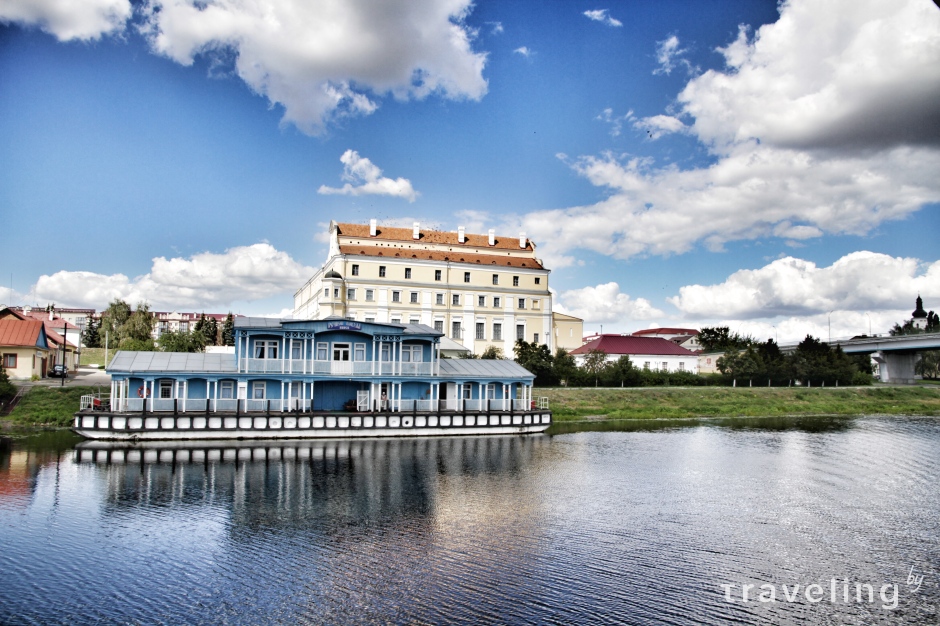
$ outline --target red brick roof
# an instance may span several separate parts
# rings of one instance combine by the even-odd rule
[[[600,350],[609,355],[651,355],[696,356],[696,353],[681,347],[671,341],[658,337],[645,337],[614,335],[604,334],[599,338],[569,352],[575,355],[587,354],[594,349]]]
[[[39,344],[40,335],[43,333],[43,323],[38,320],[21,320],[12,318],[0,319],[0,346],[35,347]]]
[[[465,247],[474,247],[533,251],[531,240],[527,240],[525,248],[519,248],[519,237],[507,237],[495,236],[495,246],[489,246],[488,235],[465,234],[465,243],[458,242],[458,233],[454,232],[429,230],[419,230],[419,240],[413,239],[413,229],[396,227],[378,226],[376,237],[371,237],[370,232],[370,226],[366,224],[337,223],[339,234],[346,237],[356,237],[368,239],[407,242],[415,242],[451,245]]]
[[[369,246],[340,245],[340,252],[352,256],[358,255],[396,259],[412,259],[457,262],[478,265],[512,267],[532,269],[543,269],[542,265],[535,259],[530,257],[519,257],[478,254],[457,250],[449,252]]]

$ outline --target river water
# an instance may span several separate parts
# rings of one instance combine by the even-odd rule
[[[940,418],[865,417],[845,420],[750,421],[534,436],[317,442],[172,445],[161,447],[90,446],[60,439],[20,440],[0,453],[0,623],[125,623],[204,624],[310,623],[809,624],[940,624]]]

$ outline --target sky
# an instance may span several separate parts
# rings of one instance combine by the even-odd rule
[[[882,331],[910,317],[918,293],[927,309],[940,310],[940,10],[931,0],[868,0],[559,2],[435,0],[82,0],[0,0],[0,269],[0,303],[105,308],[114,298],[148,302],[153,309],[289,316],[295,291],[325,262],[330,220],[435,228],[515,236],[525,231],[550,273],[555,309],[585,319],[585,333],[726,325],[736,332],[787,344],[811,334],[824,340]]]

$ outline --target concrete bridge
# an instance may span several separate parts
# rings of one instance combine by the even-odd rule
[[[940,333],[922,333],[924,334],[894,336],[886,335],[880,336],[858,337],[847,339],[834,339],[827,343],[831,346],[840,346],[846,354],[870,353],[879,366],[879,377],[881,382],[897,384],[915,384],[914,367],[916,363],[916,352],[940,349]],[[797,348],[798,344],[780,345],[781,353],[793,353]]]
[[[914,370],[917,352],[940,349],[940,333],[925,333],[913,335],[861,337],[844,340],[833,340],[830,345],[839,345],[847,354],[870,353],[879,366],[879,377],[882,382],[900,384],[914,384],[915,380]]]

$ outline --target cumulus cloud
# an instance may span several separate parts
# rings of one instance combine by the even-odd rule
[[[361,157],[356,151],[350,149],[343,154],[340,159],[344,166],[343,180],[350,181],[340,188],[334,188],[323,185],[317,190],[319,194],[360,195],[384,195],[403,198],[413,203],[419,194],[413,189],[411,182],[407,179],[403,178],[392,179],[382,176],[382,170],[365,157]]]
[[[433,93],[452,99],[479,99],[487,92],[487,82],[482,76],[487,54],[472,50],[474,31],[464,23],[472,5],[469,0],[396,0],[377,4],[368,0],[323,3],[298,0],[151,0],[142,10],[144,22],[142,29],[155,51],[187,66],[199,55],[234,55],[235,72],[256,92],[284,108],[283,120],[307,133],[318,134],[329,120],[338,116],[370,114],[378,106],[373,97],[391,93],[399,99],[422,99]]]
[[[0,22],[21,24],[27,26],[37,26],[62,41],[68,41],[76,39],[85,41],[97,39],[104,35],[123,30],[132,10],[129,0],[85,0],[73,2],[60,0],[1,0],[0,5]]]
[[[610,16],[608,9],[597,9],[595,10],[586,10],[583,14],[591,20],[599,22],[612,27],[622,27],[622,22]]]
[[[833,311],[855,311],[898,310],[913,306],[914,295],[919,294],[928,299],[940,299],[940,260],[925,265],[913,258],[893,257],[875,252],[861,251],[846,255],[827,267],[820,267],[809,261],[791,257],[779,259],[759,269],[737,271],[722,283],[714,285],[692,285],[681,287],[678,296],[667,299],[688,318],[706,318],[720,316],[739,319],[773,318],[779,316],[810,316]]]
[[[629,295],[621,292],[619,286],[615,281],[595,286],[565,291],[558,295],[555,307],[558,311],[579,317],[588,323],[625,323],[632,320],[647,320],[662,316],[663,312],[655,307],[645,298],[632,299]]]
[[[527,58],[531,57],[534,53],[532,50],[525,46],[521,46],[521,47],[514,49],[513,52]]]
[[[680,43],[677,35],[672,35],[666,39],[657,43],[656,56],[658,64],[657,68],[653,72],[654,75],[664,74],[669,76],[674,68],[679,66],[684,67],[688,73],[692,73],[696,70],[687,59],[681,57],[689,50],[680,48]]]
[[[746,28],[722,51],[728,67],[723,71],[711,70],[691,79],[679,95],[674,114],[647,117],[633,125],[650,133],[683,132],[697,139],[712,153],[713,163],[698,168],[657,167],[652,160],[635,155],[603,154],[564,160],[575,172],[610,192],[609,197],[595,204],[533,213],[521,217],[522,226],[542,243],[541,253],[563,263],[573,262],[573,251],[582,248],[623,259],[636,255],[683,253],[699,245],[718,251],[729,241],[776,237],[792,242],[830,234],[864,235],[887,220],[901,219],[929,203],[940,201],[940,42],[940,13],[931,3],[914,0],[892,3],[846,0],[820,3],[809,0],[792,0],[780,5],[780,18],[749,36]]]
[[[31,290],[38,302],[55,302],[62,306],[88,307],[102,309],[113,299],[120,298],[132,303],[147,301],[156,309],[199,309],[224,308],[237,301],[255,301],[288,291],[292,292],[315,272],[314,268],[304,266],[266,242],[228,249],[223,253],[204,252],[188,258],[154,258],[150,273],[131,279],[122,274],[105,275],[84,271],[63,271],[40,277]]]

